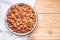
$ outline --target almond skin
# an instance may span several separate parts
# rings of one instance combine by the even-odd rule
[[[6,21],[8,25],[8,26],[13,32],[20,33],[25,33],[31,31],[34,26],[36,19],[36,15],[32,8],[29,6],[23,3],[19,4],[17,4],[13,6],[12,5],[8,11]]]

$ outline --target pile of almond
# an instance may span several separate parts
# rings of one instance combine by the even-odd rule
[[[10,7],[7,13],[6,21],[8,25],[8,26],[13,32],[20,33],[25,33],[30,31],[31,29],[32,31],[32,27],[33,28],[36,21],[36,15],[33,9],[29,6],[23,3],[19,4],[17,4]]]

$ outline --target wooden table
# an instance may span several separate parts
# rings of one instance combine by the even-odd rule
[[[35,6],[36,11],[37,9],[38,17],[38,23],[36,28],[33,32],[33,33],[30,34],[28,38],[28,40],[60,40],[60,0],[37,0]]]

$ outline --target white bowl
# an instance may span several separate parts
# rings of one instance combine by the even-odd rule
[[[32,28],[33,29],[26,33],[17,33],[12,31],[8,26],[7,21],[6,23],[6,18],[5,16],[5,21],[7,29],[12,33],[18,35],[26,35],[30,33],[36,28],[38,20],[38,16],[35,9],[30,5],[29,5],[25,3],[23,4],[30,6],[34,11],[36,15],[36,21],[34,27]],[[20,3],[19,3],[17,4],[22,4]],[[7,12],[6,15],[7,17]],[[14,5],[16,5],[15,3]],[[12,4],[12,6],[13,6],[13,5]],[[9,10],[9,9],[8,8],[8,10]]]

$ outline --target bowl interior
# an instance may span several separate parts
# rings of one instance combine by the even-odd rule
[[[30,6],[34,11],[36,15],[36,20],[33,28],[32,28],[32,30],[26,33],[17,33],[12,31],[10,28],[8,28],[8,25],[6,21],[6,26],[8,30],[14,34],[16,34],[16,35],[26,35],[32,32],[35,28],[37,24],[38,17],[37,16],[38,16],[35,9],[29,5],[27,4],[26,5]],[[7,13],[6,13],[6,16],[7,16]],[[20,2],[19,4],[21,4]],[[25,3],[24,4],[25,4]],[[9,9],[8,9],[9,10]],[[5,19],[6,19],[6,18]]]

